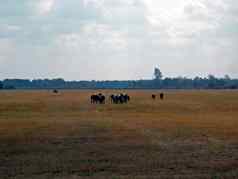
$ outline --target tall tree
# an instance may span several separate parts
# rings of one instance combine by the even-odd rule
[[[154,76],[155,80],[161,80],[163,76],[162,73],[158,67],[157,66],[154,70]]]

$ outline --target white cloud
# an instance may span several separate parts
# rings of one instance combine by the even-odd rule
[[[16,76],[23,76],[26,70],[25,77],[35,77],[33,72],[38,70],[38,74],[44,74],[44,77],[58,75],[70,79],[132,79],[146,77],[150,77],[154,66],[159,64],[165,75],[185,75],[192,76],[211,73],[217,74],[230,73],[234,76],[238,76],[237,72],[232,67],[237,66],[238,34],[237,26],[238,22],[238,3],[234,0],[165,0],[92,0],[41,0],[35,1],[25,0],[29,6],[16,5],[16,13],[22,15],[11,16],[11,7],[1,12],[0,22],[5,25],[0,25],[0,39],[10,39],[11,45],[6,45],[7,49],[0,45],[0,51],[4,51],[1,62],[2,69],[5,73],[5,77],[15,72]],[[10,67],[17,63],[18,69]],[[33,70],[28,70],[25,66],[31,66]],[[15,6],[11,2],[8,7]],[[13,52],[18,55],[13,56]]]
[[[52,8],[53,9],[55,2],[55,0],[38,0],[36,9],[37,7],[37,12],[41,15],[45,15],[50,12],[51,12]]]

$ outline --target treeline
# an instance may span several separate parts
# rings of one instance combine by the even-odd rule
[[[212,75],[205,78],[197,77],[192,79],[183,77],[171,78],[166,78],[160,79],[156,78],[151,80],[145,80],[123,81],[66,81],[63,79],[38,79],[34,80],[22,79],[6,79],[0,82],[0,89],[238,89],[238,79],[232,79],[227,76],[222,78],[218,78]]]

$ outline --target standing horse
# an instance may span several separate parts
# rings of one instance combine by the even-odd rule
[[[100,94],[99,93],[98,98],[100,104],[105,104],[105,99],[106,99],[104,95]]]
[[[155,100],[156,99],[156,95],[154,94],[152,94],[152,99]]]
[[[164,98],[164,93],[160,93],[160,99],[163,100]]]

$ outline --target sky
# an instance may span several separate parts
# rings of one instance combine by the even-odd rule
[[[128,80],[152,78],[154,67],[159,67],[165,77],[185,76],[184,77],[206,76],[210,74],[221,77],[227,74],[234,78],[238,78],[238,0],[232,0],[116,0],[8,0],[0,5],[0,79],[11,78],[27,78],[31,79],[42,78],[63,78],[67,80]]]

